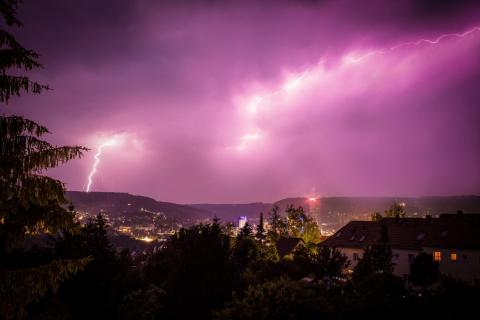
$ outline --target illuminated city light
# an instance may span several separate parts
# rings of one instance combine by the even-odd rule
[[[154,241],[156,239],[146,236],[145,237],[137,238],[135,239],[149,243],[150,242]]]

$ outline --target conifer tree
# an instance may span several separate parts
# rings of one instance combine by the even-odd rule
[[[260,219],[259,223],[256,228],[256,232],[255,236],[258,241],[259,241],[262,245],[266,238],[266,233],[264,225],[263,214],[263,212],[262,211],[260,215]]]
[[[17,266],[11,254],[12,250],[21,247],[26,236],[42,233],[54,233],[60,230],[74,229],[73,211],[65,209],[66,200],[64,194],[65,190],[62,182],[43,175],[46,170],[57,166],[74,158],[80,157],[86,149],[78,146],[54,146],[40,138],[49,132],[47,128],[22,117],[1,115],[0,120],[0,298],[0,313],[6,318],[20,318],[26,316],[25,309],[26,305],[39,299],[51,290],[56,290],[61,282],[86,265],[90,258],[66,260],[56,260],[44,265]],[[6,31],[2,25],[0,29],[0,102],[7,104],[13,96],[25,92],[39,93],[49,87],[30,80],[29,77],[17,75],[20,70],[28,71],[42,66],[37,60],[38,56],[34,51],[26,49],[17,42],[13,35]],[[0,14],[5,25],[12,27],[23,25],[17,18],[16,11],[19,0],[1,0],[0,5]],[[9,70],[16,75],[8,74]]]

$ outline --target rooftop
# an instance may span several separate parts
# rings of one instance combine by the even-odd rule
[[[322,243],[321,245],[332,247],[361,248],[374,244],[380,239],[382,225],[387,227],[390,244],[392,248],[419,250],[423,247],[448,248],[480,250],[480,214],[468,214],[458,213],[456,214],[443,214],[438,218],[384,218],[380,221],[352,221],[346,225]]]

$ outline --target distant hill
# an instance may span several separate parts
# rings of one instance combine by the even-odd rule
[[[404,202],[408,216],[416,213],[420,215],[429,214],[454,213],[458,210],[462,210],[466,213],[480,213],[480,196],[457,196],[435,197],[396,197],[325,197],[311,201],[307,198],[287,198],[273,203],[221,204],[200,204],[184,205],[167,202],[160,202],[148,197],[132,195],[127,193],[101,192],[87,192],[69,191],[66,196],[73,202],[77,210],[87,211],[91,213],[96,213],[103,210],[113,215],[137,214],[141,213],[162,212],[170,219],[181,221],[196,221],[216,216],[225,221],[235,221],[240,215],[245,215],[251,218],[257,218],[262,211],[266,216],[274,205],[278,205],[282,211],[290,204],[303,207],[307,210],[314,208],[321,215],[339,212],[349,215],[364,213],[371,213],[375,211],[382,213],[395,201]]]
[[[162,212],[170,219],[180,221],[194,221],[210,215],[210,213],[194,207],[186,205],[181,205],[173,203],[157,201],[148,197],[133,195],[126,193],[104,192],[92,192],[68,191],[66,195],[68,199],[72,202],[76,210],[89,212],[94,214],[103,211],[108,212],[111,216],[116,216],[128,214],[137,214],[141,213],[150,214],[153,212]]]
[[[282,209],[291,204],[308,208],[312,206],[317,206],[321,215],[331,212],[340,212],[350,214],[367,213],[376,211],[383,213],[394,201],[406,203],[405,207],[407,214],[411,215],[415,213],[422,214],[430,214],[434,215],[444,213],[454,213],[461,210],[467,213],[480,213],[480,196],[440,196],[438,197],[420,197],[416,198],[412,197],[329,197],[319,198],[314,201],[310,201],[306,198],[289,198],[281,200],[275,203]]]

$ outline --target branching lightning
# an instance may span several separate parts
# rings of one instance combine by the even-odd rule
[[[116,141],[112,139],[99,145],[97,152],[94,156],[95,161],[93,165],[93,167],[88,177],[88,182],[86,188],[86,192],[90,192],[93,179],[94,176],[97,171],[97,167],[101,161],[100,158],[103,148],[109,146],[113,145]]]
[[[418,46],[424,44],[430,45],[434,45],[438,44],[443,40],[447,38],[463,38],[472,34],[480,31],[480,26],[476,26],[462,33],[451,33],[443,34],[435,39],[421,39],[414,41],[404,42],[396,45],[389,48],[385,49],[370,51],[363,55],[358,57],[346,56],[347,61],[356,63],[375,55],[383,55],[388,53],[399,49],[405,47],[414,46]]]
[[[344,56],[343,63],[357,64],[371,57],[379,55],[384,55],[402,48],[419,46],[424,44],[427,45],[435,45],[439,44],[444,40],[448,38],[464,38],[480,31],[480,26],[476,26],[462,33],[449,33],[443,34],[434,39],[420,39],[415,41],[403,42],[385,49],[373,50],[369,51],[364,54],[359,56],[355,56],[351,54]],[[258,95],[254,95],[246,106],[247,111],[251,114],[256,114],[262,104],[276,96],[286,93],[292,89],[301,86],[312,71],[323,63],[323,58],[319,63],[307,69],[285,83],[278,89],[260,96]],[[261,133],[257,132],[254,134],[246,134],[240,138],[240,143],[237,148],[239,151],[243,151],[246,147],[247,143],[258,139]]]

